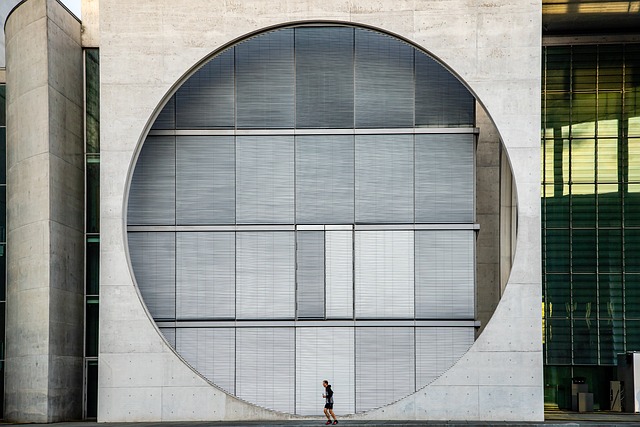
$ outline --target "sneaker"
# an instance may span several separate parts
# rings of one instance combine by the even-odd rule
[[[338,423],[338,421],[336,420],[334,420],[333,425],[339,424]]]
[[[330,420],[325,423],[327,425],[331,425],[332,423]]]

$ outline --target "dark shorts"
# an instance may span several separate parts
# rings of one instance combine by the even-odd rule
[[[324,407],[324,408],[329,409],[333,409],[333,403],[326,403]]]

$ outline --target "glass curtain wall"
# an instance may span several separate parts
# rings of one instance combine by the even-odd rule
[[[339,413],[360,412],[390,403],[422,388],[451,366],[473,343],[475,320],[475,212],[474,208],[475,100],[468,90],[441,64],[402,41],[377,32],[340,26],[285,28],[258,35],[218,54],[185,81],[158,115],[138,157],[131,184],[127,217],[129,248],[136,281],[151,315],[169,342],[201,374],[226,391],[261,406],[297,414],[322,414],[321,380],[330,379],[340,402]]]
[[[640,45],[547,46],[543,48],[542,139],[542,197],[544,344],[546,401],[566,408],[571,406],[571,377],[585,377],[600,409],[608,408],[609,380],[613,380],[617,353],[640,350],[640,161]]]
[[[85,418],[95,418],[97,414],[98,368],[98,335],[99,293],[100,213],[99,204],[100,196],[99,192],[100,186],[100,127],[99,70],[99,49],[85,49],[85,56],[85,399],[84,412]]]
[[[0,419],[4,419],[4,386],[5,364],[5,327],[6,305],[6,246],[6,178],[6,85],[0,83]]]

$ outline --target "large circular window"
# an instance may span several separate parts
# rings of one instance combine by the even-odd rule
[[[227,392],[263,407],[302,415],[322,413],[321,380],[328,379],[334,387],[337,413],[361,412],[390,403],[419,390],[451,366],[473,344],[475,323],[474,152],[475,100],[468,90],[436,60],[401,40],[372,30],[334,25],[308,25],[269,30],[214,55],[182,83],[158,115],[143,144],[131,180],[127,217],[129,249],[136,282],[151,315],[174,349],[203,376]]]

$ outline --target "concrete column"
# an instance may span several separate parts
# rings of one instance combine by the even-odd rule
[[[82,51],[80,43],[81,24],[55,0],[27,0],[12,11],[6,22],[7,102],[7,170],[8,204],[7,221],[8,235],[5,416],[7,420],[17,422],[52,422],[82,418],[83,340],[83,147],[83,82]]]

